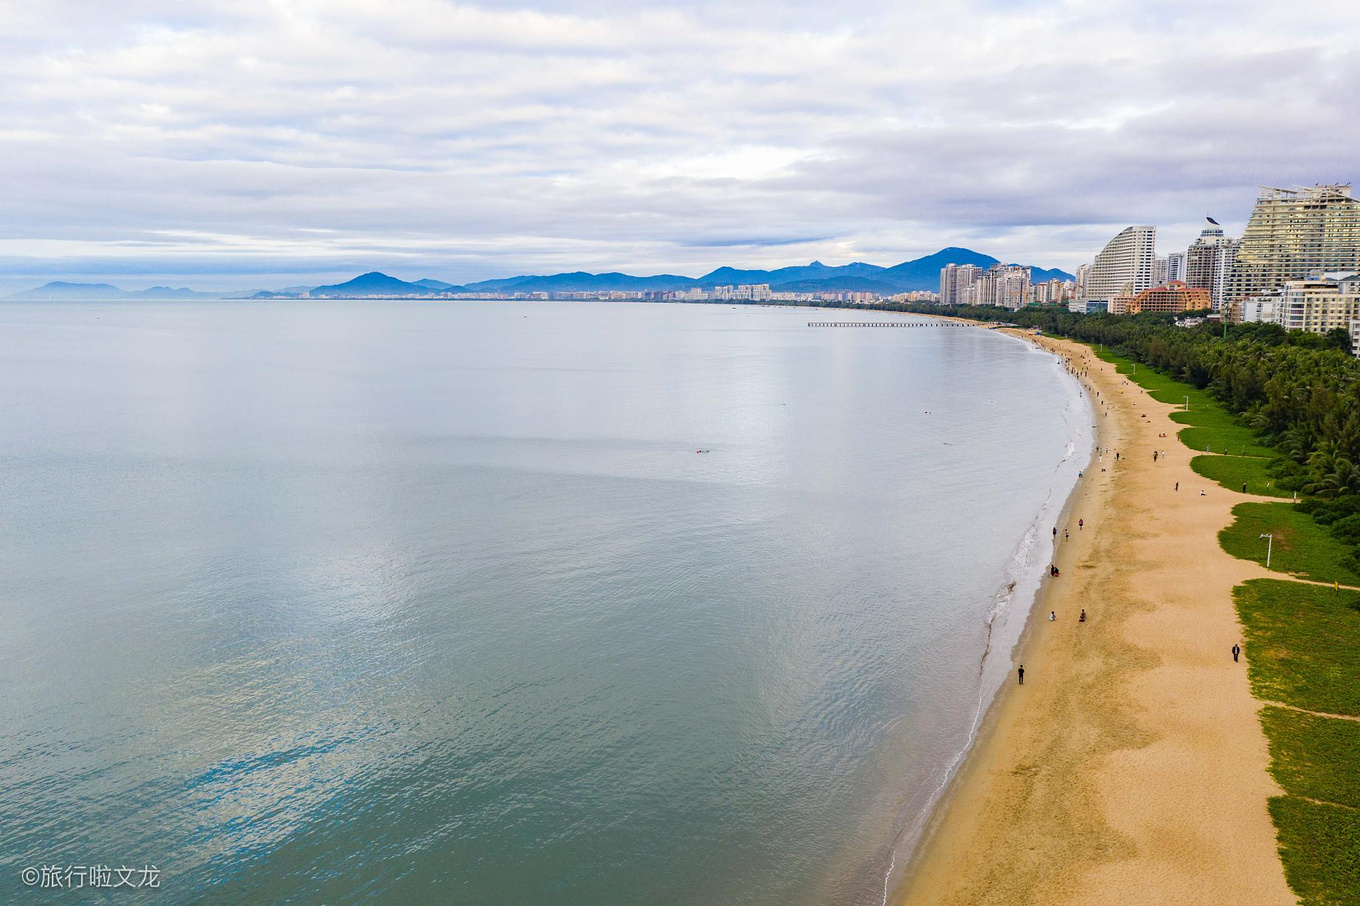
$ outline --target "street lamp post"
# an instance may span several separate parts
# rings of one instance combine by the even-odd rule
[[[1258,536],[1268,540],[1267,558],[1265,564],[1266,568],[1269,569],[1271,557],[1271,553],[1273,546],[1273,533],[1265,533]]]

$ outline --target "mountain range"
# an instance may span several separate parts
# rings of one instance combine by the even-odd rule
[[[406,282],[375,270],[338,284],[223,294],[199,292],[185,288],[156,287],[130,292],[108,284],[82,284],[57,281],[9,297],[23,300],[298,298],[305,292],[311,297],[434,296],[443,293],[469,293],[600,292],[605,291],[656,292],[704,289],[727,285],[768,284],[772,290],[790,292],[862,291],[886,294],[939,288],[939,272],[946,264],[973,264],[985,269],[999,263],[996,258],[968,249],[952,247],[889,268],[861,262],[832,267],[819,262],[770,270],[721,267],[697,278],[669,274],[637,276],[614,272],[604,273],[573,272],[550,275],[528,275],[456,285],[429,278]],[[1070,280],[1073,276],[1061,270],[1032,267],[1033,283],[1053,279]]]

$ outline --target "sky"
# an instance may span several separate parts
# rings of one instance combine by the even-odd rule
[[[1352,181],[1360,167],[1360,3],[1256,0],[1036,2],[753,0],[678,4],[589,0],[499,4],[374,0],[122,0],[118,3],[0,0],[0,293],[55,279],[234,290],[325,283],[369,270],[459,283],[518,274],[580,270],[699,275],[719,265],[757,267],[861,261],[889,265],[956,244],[1007,260],[1074,270],[1126,224],[1158,225],[1160,254],[1185,249],[1209,214],[1239,235],[1259,186]]]

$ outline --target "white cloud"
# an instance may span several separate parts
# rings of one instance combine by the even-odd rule
[[[0,278],[101,274],[193,275],[195,285],[265,285],[258,275],[380,267],[459,280],[560,268],[701,271],[718,264],[779,265],[813,258],[891,263],[949,244],[967,244],[1007,259],[1073,267],[1124,222],[1162,223],[1164,250],[1190,240],[1199,217],[1211,212],[1230,226],[1246,217],[1257,184],[1348,180],[1354,167],[1357,12],[1347,3],[1279,3],[937,2],[932,4],[769,2],[684,5],[549,0],[516,6],[417,0],[279,0],[269,3],[53,1],[0,7]]]

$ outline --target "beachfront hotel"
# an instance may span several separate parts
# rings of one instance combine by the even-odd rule
[[[1169,281],[1165,285],[1149,288],[1137,294],[1123,306],[1125,314],[1135,314],[1147,312],[1177,313],[1207,309],[1211,307],[1211,295],[1208,289],[1200,287],[1192,287],[1181,281]]]
[[[1262,188],[1242,237],[1225,291],[1225,301],[1242,300],[1280,288],[1290,281],[1318,279],[1328,272],[1360,272],[1360,202],[1353,198],[1350,184],[1321,184],[1308,188]]]
[[[1235,323],[1265,322],[1278,324],[1288,330],[1301,330],[1322,334],[1337,328],[1345,328],[1355,335],[1360,317],[1360,276],[1349,274],[1341,277],[1325,277],[1321,279],[1288,281],[1280,288],[1230,303],[1227,310],[1229,320]]]
[[[1155,262],[1156,227],[1147,225],[1127,227],[1110,240],[1091,264],[1080,287],[1077,300],[1072,306],[1074,311],[1087,311],[1090,303],[1103,303],[1113,312],[1118,313],[1129,300],[1153,285]]]

